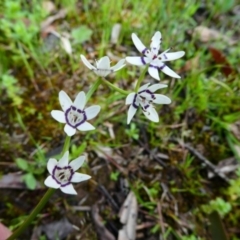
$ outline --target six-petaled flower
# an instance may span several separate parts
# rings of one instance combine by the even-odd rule
[[[53,158],[49,159],[49,160],[47,164],[47,168],[50,175],[51,176],[48,176],[44,183],[46,186],[57,189],[60,188],[62,192],[69,194],[77,194],[77,193],[73,187],[72,183],[75,183],[87,180],[91,178],[91,176],[84,174],[76,172],[82,165],[84,163],[85,157],[86,156],[81,156],[74,160],[69,163],[69,153],[67,150],[59,161]]]
[[[81,58],[84,64],[91,70],[95,72],[98,76],[105,77],[109,74],[111,73],[119,70],[125,66],[125,59],[121,59],[117,64],[111,67],[110,66],[110,60],[108,56],[105,56],[100,59],[101,60],[96,61],[96,67],[91,64],[85,57],[86,56],[80,55]]]
[[[137,36],[134,32],[132,35],[132,39],[135,46],[144,56],[140,57],[126,57],[126,61],[134,65],[140,66],[144,65],[149,64],[148,71],[150,75],[154,78],[158,80],[160,80],[158,70],[160,70],[166,74],[172,77],[176,78],[180,78],[180,76],[173,71],[167,66],[166,67],[165,62],[177,59],[182,57],[185,53],[184,51],[181,51],[169,53],[169,49],[159,54],[160,46],[162,40],[161,35],[161,34],[158,30],[154,35],[151,40],[150,49],[146,48],[145,46]]]
[[[127,120],[127,124],[129,124],[136,112],[140,104],[142,111],[146,117],[150,120],[154,122],[158,122],[159,121],[159,117],[152,103],[161,104],[169,104],[171,103],[171,99],[163,95],[153,93],[159,89],[167,87],[167,85],[161,84],[153,84],[153,85],[149,87],[150,83],[148,83],[139,88],[139,89],[137,93],[134,92],[129,94],[126,99],[126,103],[127,105],[131,104],[130,105],[128,112]]]
[[[74,102],[72,102],[68,95],[63,91],[59,91],[59,98],[60,104],[63,110],[64,111],[55,110],[51,111],[51,114],[54,119],[61,123],[66,123],[64,130],[68,136],[72,136],[76,133],[76,129],[83,131],[94,130],[95,128],[94,126],[87,122],[89,120],[93,118],[98,114],[100,110],[100,106],[96,105],[84,109],[86,102],[86,96],[84,92],[83,91],[79,92]]]

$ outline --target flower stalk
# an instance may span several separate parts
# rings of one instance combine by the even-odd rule
[[[19,228],[13,232],[13,234],[6,240],[13,240],[17,238],[31,223],[43,208],[46,204],[50,198],[54,193],[56,189],[51,188],[50,187],[33,210],[31,213]],[[63,149],[61,153],[61,156],[69,149],[71,137],[67,136],[64,143]]]
[[[40,211],[41,211],[55,191],[55,189],[49,188],[40,201],[31,213],[20,227],[15,231],[13,233],[7,240],[15,240],[31,223],[35,218]]]
[[[145,65],[147,66],[145,67],[143,72],[141,74],[139,78],[135,87],[135,92],[138,92],[138,90],[144,78],[146,73],[148,70],[149,65]]]

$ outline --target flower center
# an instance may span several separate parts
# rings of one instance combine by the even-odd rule
[[[147,89],[145,90],[144,90],[140,92],[138,92],[138,99],[142,108],[143,111],[147,111],[150,106],[151,108],[153,100],[157,99],[156,98],[153,92],[148,89]]]
[[[78,109],[76,107],[72,106],[65,112],[65,115],[67,124],[74,128],[76,128],[87,120],[86,115],[84,110]]]
[[[55,181],[63,187],[64,186],[68,185],[71,181],[74,171],[71,167],[72,166],[67,166],[62,168],[57,166],[53,169],[53,171],[52,175]]]

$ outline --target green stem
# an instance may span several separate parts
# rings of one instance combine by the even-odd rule
[[[55,191],[56,190],[51,188],[47,190],[47,191],[40,201],[31,213],[20,227],[15,231],[14,232],[7,240],[13,240],[17,238],[27,227],[33,221],[36,216],[42,209],[48,201],[51,196],[52,196]]]
[[[43,208],[46,204],[55,191],[57,189],[49,188],[40,201],[31,213],[19,228],[13,232],[13,234],[6,240],[13,240],[17,238],[28,226],[34,219],[37,215]],[[67,136],[64,143],[63,150],[62,149],[61,155],[62,155],[69,149],[71,137]]]
[[[101,79],[100,78],[96,81],[95,82],[91,87],[86,95],[86,101],[90,100],[89,99],[92,95],[97,89],[101,83]]]
[[[65,139],[64,145],[61,153],[61,156],[63,156],[65,152],[69,149],[71,138],[72,137],[67,136]]]
[[[128,92],[121,89],[117,87],[108,81],[104,79],[102,79],[102,82],[107,85],[111,88],[115,89],[115,90],[124,95],[128,95],[129,93]]]
[[[135,88],[135,92],[138,92],[138,90],[140,86],[140,85],[144,78],[149,66],[149,64],[147,65],[146,66],[144,70],[141,74],[138,80]]]

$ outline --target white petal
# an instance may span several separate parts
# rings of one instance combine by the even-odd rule
[[[170,104],[171,103],[171,99],[164,95],[158,94],[154,94],[154,95],[156,99],[152,101],[155,103],[158,104]]]
[[[86,56],[80,55],[81,58],[84,64],[91,70],[93,70],[97,68],[95,67],[91,64],[90,63],[85,57]]]
[[[154,84],[151,86],[147,88],[152,92],[154,92],[158,90],[159,89],[165,88],[168,86],[165,84]]]
[[[159,73],[158,72],[158,68],[154,66],[152,66],[150,65],[148,69],[148,73],[151,74],[149,75],[155,79],[160,80]]]
[[[117,71],[124,67],[125,66],[124,62],[125,64],[125,59],[120,59],[122,60],[118,61],[118,63],[112,67],[110,68],[114,71]]]
[[[72,168],[74,171],[78,170],[82,165],[83,164],[85,160],[85,156],[81,156],[71,161],[69,164]]]
[[[174,78],[182,78],[167,66],[165,65],[162,69],[161,67],[161,71],[170,76]]]
[[[183,51],[177,51],[179,52],[167,53],[163,53],[158,56],[162,58],[161,61],[166,62],[164,61],[169,61],[178,59],[185,55],[185,52]]]
[[[137,110],[137,108],[136,108],[132,105],[131,104],[128,110],[127,119],[127,123],[128,125],[131,121]]]
[[[67,194],[70,194],[77,195],[77,193],[73,187],[73,185],[71,184],[68,185],[63,187],[60,187],[61,191]]]
[[[138,51],[142,53],[146,48],[144,44],[143,46],[143,44],[140,39],[139,39],[135,33],[132,33],[132,40],[135,46],[138,50]]]
[[[61,36],[60,38],[62,47],[66,52],[67,53],[71,55],[72,53],[72,49],[71,44],[68,38]]]
[[[126,57],[126,61],[131,64],[139,66],[145,65],[151,62],[151,59],[150,59],[146,57]]]
[[[84,122],[84,123],[78,126],[77,129],[81,131],[85,131],[94,130],[95,128],[93,125],[87,122]]]
[[[68,164],[69,158],[68,160],[69,156],[69,151],[66,151],[60,160],[59,159],[58,166],[60,167],[64,167],[68,166]]]
[[[82,91],[80,92],[79,92],[73,104],[76,108],[83,110],[85,106],[86,102],[86,96],[84,92]]]
[[[76,132],[76,129],[67,124],[66,124],[64,128],[65,133],[69,136],[73,136]]]
[[[140,92],[147,89],[150,84],[151,83],[146,83],[148,84],[145,84],[139,88],[138,92]]]
[[[86,117],[87,115],[87,120],[93,119],[100,111],[101,107],[97,105],[96,105],[89,107],[85,109]]]
[[[51,158],[48,160],[47,167],[48,171],[51,175],[52,174],[54,167],[57,166],[58,163],[56,159]]]
[[[150,120],[154,122],[158,122],[159,121],[159,117],[155,109],[155,107],[154,109],[151,105],[147,110],[148,111],[143,111],[144,115]]]
[[[46,180],[45,179],[44,184],[48,187],[58,189],[60,186],[53,178],[52,176],[48,176]]]
[[[62,108],[64,112],[72,105],[72,101],[66,93],[62,90],[59,92],[59,101]]]
[[[128,94],[127,99],[126,97],[125,104],[127,105],[132,104],[136,94],[135,92]]]
[[[71,180],[71,182],[76,182],[74,183],[79,182],[85,181],[91,178],[92,177],[86,174],[82,174],[77,172],[75,172]]]
[[[51,116],[56,120],[61,123],[66,123],[66,120],[65,115],[63,111],[56,110],[52,110],[51,112]]]
[[[151,41],[150,47],[152,52],[157,55],[160,48],[161,40],[161,33],[158,31],[157,31],[152,38]]]
[[[110,69],[110,60],[108,56],[106,56],[102,57],[98,62],[97,60],[97,64],[96,64],[98,69]]]

